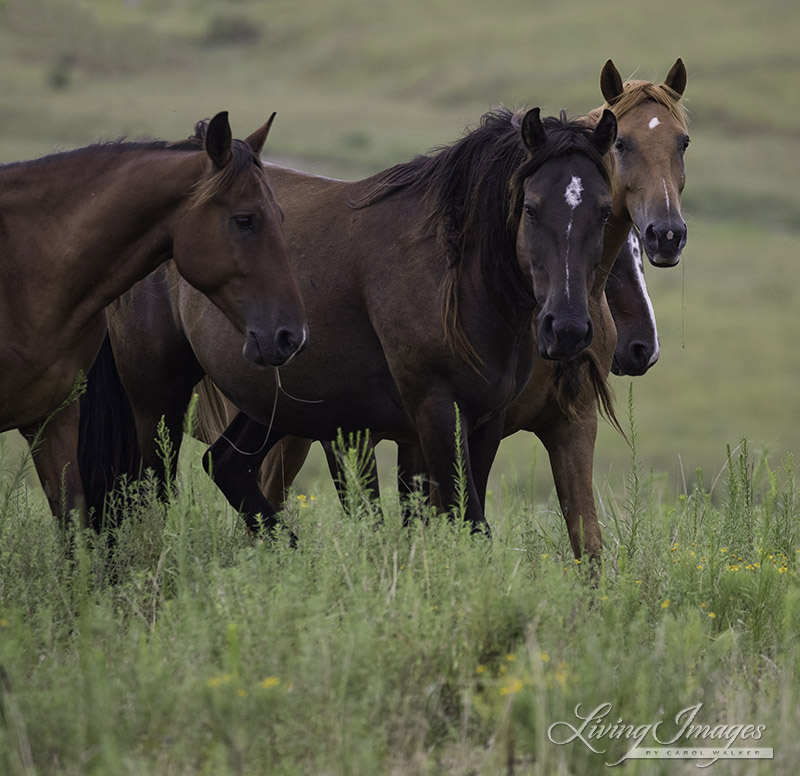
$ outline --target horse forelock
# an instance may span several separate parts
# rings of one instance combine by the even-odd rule
[[[591,112],[591,116],[598,118],[605,108],[612,110],[617,118],[621,119],[628,113],[643,103],[649,101],[655,102],[666,109],[669,113],[684,129],[688,129],[689,119],[688,109],[682,100],[682,96],[664,84],[655,84],[649,81],[637,80],[626,81],[623,87],[623,91],[619,98],[611,105],[607,103]]]
[[[259,155],[245,141],[234,139],[231,145],[232,156],[230,161],[224,168],[216,169],[210,165],[208,170],[198,181],[193,190],[190,207],[195,208],[203,205],[212,199],[221,192],[229,188],[238,177],[248,171],[252,172],[254,168],[258,170],[260,175],[266,180],[266,174]],[[169,147],[190,150],[200,150],[204,149],[205,134],[209,120],[205,119],[195,124],[195,135],[184,140],[169,144]]]

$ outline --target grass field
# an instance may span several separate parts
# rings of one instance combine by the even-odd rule
[[[343,514],[317,454],[301,478],[287,518],[300,534],[298,547],[252,543],[199,468],[196,445],[185,451],[179,494],[165,507],[146,495],[130,495],[127,522],[113,544],[76,535],[71,556],[23,462],[14,433],[0,438],[0,774],[580,774],[601,772],[627,752],[626,739],[597,738],[601,756],[547,732],[554,723],[578,724],[575,713],[611,704],[606,721],[675,729],[675,714],[701,703],[697,724],[764,726],[761,739],[738,742],[774,748],[774,761],[733,760],[712,766],[717,773],[788,774],[800,759],[795,729],[800,698],[800,601],[795,454],[800,407],[800,269],[795,256],[800,224],[800,98],[799,5],[788,0],[610,3],[338,0],[0,0],[0,163],[123,136],[185,137],[196,120],[227,108],[236,135],[245,135],[278,110],[268,154],[315,172],[356,178],[455,138],[486,110],[501,103],[581,114],[600,103],[599,68],[611,56],[625,76],[661,79],[678,55],[687,63],[692,124],[684,208],[690,238],[680,268],[647,272],[662,344],[661,361],[644,378],[613,380],[622,414],[632,386],[636,451],[608,427],[600,430],[595,473],[605,545],[604,571],[596,585],[570,557],[543,450],[529,434],[504,441],[493,473],[489,509],[495,537],[483,543],[442,519],[402,531],[397,503],[386,490],[383,527],[370,507]],[[627,761],[626,774],[696,773],[696,762]],[[393,464],[389,445],[379,451],[387,475]]]
[[[634,727],[646,747],[657,743],[642,726],[657,724],[659,741],[687,746],[773,748],[773,760],[727,760],[714,770],[734,774],[789,773],[800,756],[795,730],[800,662],[800,590],[795,463],[754,473],[747,448],[732,454],[722,479],[723,505],[715,509],[706,485],[671,503],[659,500],[634,451],[622,491],[602,494],[606,546],[603,573],[593,585],[584,566],[571,559],[561,516],[510,488],[496,496],[491,543],[437,516],[403,530],[396,498],[383,501],[383,524],[374,504],[363,500],[358,480],[348,482],[349,515],[332,496],[295,493],[285,521],[299,536],[298,545],[250,543],[195,461],[182,469],[179,494],[164,506],[148,492],[128,495],[125,523],[110,547],[106,538],[73,535],[72,555],[40,499],[14,486],[13,471],[5,470],[0,492],[0,769],[7,774],[567,774],[598,773],[630,751]],[[626,774],[696,773],[696,760],[629,760]],[[588,715],[593,722],[583,737],[600,755],[571,735]],[[617,725],[618,735],[602,733],[601,725]]]

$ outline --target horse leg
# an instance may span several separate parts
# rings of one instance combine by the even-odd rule
[[[312,441],[301,437],[287,436],[280,440],[268,453],[260,469],[259,481],[261,489],[267,501],[278,509],[282,509],[286,500],[288,490],[298,475],[308,455]]]
[[[398,490],[401,496],[409,496],[419,490],[426,499],[430,499],[430,481],[421,447],[418,443],[398,443],[398,470],[397,474],[398,484]]]
[[[463,506],[463,517],[471,524],[473,533],[489,533],[480,497],[473,478],[469,444],[469,421],[461,414],[460,437],[456,435],[456,416],[452,401],[429,400],[423,404],[415,414],[416,420],[415,426],[431,483],[431,501],[444,509]],[[463,483],[459,481],[458,466],[463,473]],[[458,503],[462,496],[466,496],[464,505]]]
[[[584,418],[579,422],[570,422],[566,419],[544,430],[536,430],[548,453],[557,493],[566,524],[573,553],[578,560],[587,555],[593,563],[599,562],[602,543],[592,485],[594,449],[597,427],[597,412],[592,412],[590,418]]]
[[[364,491],[369,499],[379,499],[380,495],[377,468],[377,462],[374,450],[375,442],[371,435],[364,440],[362,448],[358,450],[358,461],[360,471],[356,473],[359,480],[358,486],[363,484]],[[342,464],[342,457],[346,450],[339,449],[332,441],[321,441],[326,457],[329,470],[342,506],[347,510],[347,476],[345,468]]]
[[[279,433],[251,419],[240,411],[217,441],[212,444],[203,457],[204,467],[232,506],[241,513],[250,532],[256,535],[263,528],[272,529],[277,525],[276,512],[259,487],[258,471],[268,452],[282,438]]]
[[[481,508],[485,512],[485,502],[489,476],[503,435],[504,417],[502,411],[484,423],[469,435],[469,445],[473,479]]]
[[[410,497],[415,493],[419,493],[425,501],[430,501],[431,492],[430,485],[430,480],[421,446],[417,443],[398,443],[398,460],[397,483],[401,506],[404,527],[409,527],[415,515],[413,511],[413,502]]]
[[[185,338],[178,340],[161,350],[145,347],[145,343],[131,343],[131,337],[115,340],[112,328],[112,341],[120,379],[129,398],[133,413],[140,455],[141,472],[152,468],[163,490],[175,480],[178,458],[183,436],[184,419],[195,386],[203,376],[203,370]],[[163,418],[165,439],[159,440],[159,427]],[[159,441],[166,442],[170,457],[165,457],[166,451]]]
[[[75,401],[65,407],[49,420],[40,433],[38,427],[30,427],[22,430],[23,435],[32,446],[32,456],[36,470],[53,514],[61,520],[63,526],[67,528],[70,511],[78,509],[82,527],[86,526],[85,502],[78,464],[79,402]]]

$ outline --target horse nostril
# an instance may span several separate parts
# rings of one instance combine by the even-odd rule
[[[633,342],[629,347],[628,353],[632,367],[633,374],[642,374],[648,368],[650,357],[650,348],[645,344],[641,342]]]
[[[551,314],[547,314],[542,320],[540,324],[540,330],[541,334],[548,338],[553,335],[554,323],[554,316]]]
[[[299,329],[286,327],[281,327],[276,331],[275,338],[275,345],[276,353],[281,357],[287,360],[297,353],[304,345],[306,340],[306,333],[304,328]]]

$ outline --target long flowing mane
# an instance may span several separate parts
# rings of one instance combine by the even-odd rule
[[[478,125],[456,142],[392,167],[372,177],[368,191],[350,202],[353,208],[363,208],[395,195],[422,195],[429,207],[426,226],[433,231],[448,269],[443,286],[442,312],[446,339],[452,350],[479,371],[482,361],[467,339],[459,322],[459,279],[464,257],[470,253],[477,253],[484,285],[502,319],[512,328],[533,311],[535,302],[531,280],[521,272],[516,255],[516,236],[521,211],[524,180],[553,158],[579,152],[593,160],[605,179],[609,180],[605,163],[590,141],[592,129],[581,123],[552,118],[543,119],[548,141],[532,156],[521,141],[520,124],[523,113],[501,107],[485,114]]]
[[[612,109],[617,118],[621,118],[629,112],[644,102],[653,101],[666,108],[672,116],[684,129],[688,129],[689,119],[688,111],[679,94],[664,84],[657,85],[648,81],[638,80],[629,80],[623,86],[623,93],[614,101],[613,105],[605,104],[589,113],[594,118],[599,118],[604,108]]]

